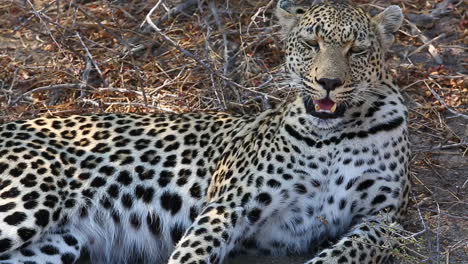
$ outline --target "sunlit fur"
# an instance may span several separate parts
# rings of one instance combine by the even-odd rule
[[[292,84],[302,91],[295,100],[255,115],[238,115],[222,113],[146,114],[106,114],[47,117],[11,122],[0,126],[0,264],[75,264],[84,250],[90,253],[92,263],[119,264],[127,263],[178,264],[218,264],[232,252],[280,255],[309,253],[322,247],[326,241],[333,241],[333,245],[321,251],[306,264],[342,263],[383,263],[389,256],[395,242],[384,228],[390,224],[393,230],[408,204],[410,151],[407,126],[407,110],[398,89],[384,69],[383,48],[391,45],[393,34],[401,24],[402,12],[393,5],[372,19],[355,7],[338,4],[319,5],[306,10],[294,7],[286,0],[280,1],[278,13],[284,15],[280,20],[287,31],[287,66],[293,78]],[[316,78],[341,78],[345,84],[333,91],[331,97],[347,109],[334,118],[316,118],[310,107],[314,100],[325,97],[325,90],[316,84]],[[316,36],[321,37],[319,42],[310,41]],[[357,54],[350,56],[348,48]]]

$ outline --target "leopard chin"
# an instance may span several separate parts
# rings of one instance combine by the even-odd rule
[[[325,118],[316,117],[312,115],[309,119],[310,123],[314,126],[319,129],[325,130],[329,130],[334,129],[340,126],[343,122],[343,118],[335,117],[337,118],[331,118],[323,119]]]

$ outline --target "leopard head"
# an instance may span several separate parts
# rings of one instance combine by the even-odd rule
[[[390,78],[385,66],[385,53],[395,40],[393,35],[401,26],[403,19],[402,10],[397,6],[390,6],[377,15],[373,17],[363,10],[345,1],[330,1],[306,7],[294,5],[290,0],[279,0],[277,7],[276,14],[286,36],[286,67],[292,77],[294,85],[301,90],[306,110],[310,115],[320,119],[336,119],[342,117],[349,108],[361,104],[374,95],[379,94],[379,87]]]

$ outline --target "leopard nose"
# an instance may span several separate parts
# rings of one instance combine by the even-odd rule
[[[343,83],[340,79],[320,78],[320,79],[316,81],[326,90],[329,91],[331,91],[342,85]]]

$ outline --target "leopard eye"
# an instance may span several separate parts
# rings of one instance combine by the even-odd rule
[[[314,40],[302,40],[302,42],[301,42],[306,48],[311,49],[317,51],[321,48],[320,47],[318,41]]]
[[[351,55],[355,55],[357,56],[366,54],[368,50],[366,48],[360,47],[352,47],[350,50]]]

